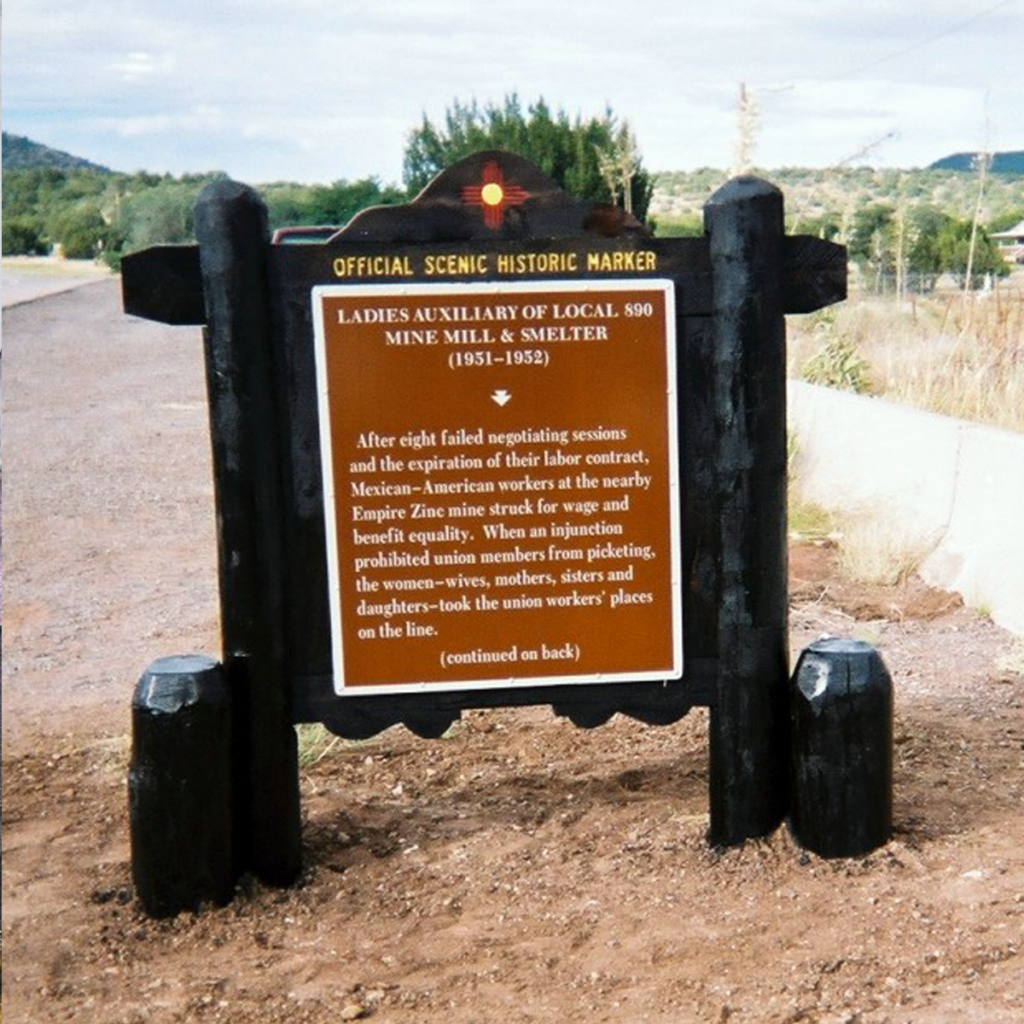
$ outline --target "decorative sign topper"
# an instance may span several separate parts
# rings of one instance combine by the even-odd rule
[[[483,167],[481,184],[462,187],[461,193],[462,203],[482,207],[484,223],[489,229],[498,230],[502,226],[506,207],[521,205],[530,195],[520,186],[506,183],[501,169],[496,160],[489,160]]]

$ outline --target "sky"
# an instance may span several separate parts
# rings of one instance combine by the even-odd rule
[[[192,172],[219,170],[256,185],[272,181],[325,182],[374,176],[384,183],[399,183],[407,137],[425,115],[437,124],[454,100],[500,103],[515,91],[525,106],[542,96],[552,108],[587,118],[611,109],[633,127],[645,168],[656,171],[733,167],[737,146],[737,99],[742,82],[757,109],[754,160],[758,167],[868,165],[918,168],[952,152],[1024,149],[1024,0],[703,0],[507,0],[63,0],[8,0],[2,15],[2,128],[121,171]]]

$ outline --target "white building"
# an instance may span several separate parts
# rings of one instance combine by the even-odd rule
[[[990,237],[996,242],[1003,257],[1008,263],[1019,264],[1024,263],[1024,219],[1017,225],[1006,231],[991,234]]]

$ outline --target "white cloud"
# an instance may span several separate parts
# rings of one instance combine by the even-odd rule
[[[125,83],[134,83],[158,75],[167,75],[173,72],[175,65],[173,57],[168,54],[155,54],[144,51],[132,51],[110,64],[109,69],[120,77]]]
[[[815,153],[824,165],[843,162],[869,146],[868,161],[890,162],[890,149],[902,154],[897,163],[926,164],[953,149],[981,143],[985,119],[983,94],[976,89],[900,83],[881,79],[861,82],[796,82],[792,90],[777,94],[764,104],[763,127],[764,152],[759,157],[771,167],[786,161],[785,153]],[[813,126],[814,138],[806,138],[802,127]]]
[[[223,111],[215,106],[198,106],[189,111],[171,115],[97,117],[89,120],[88,125],[100,133],[111,133],[126,139],[136,138],[142,136],[157,136],[172,133],[208,134],[221,133],[229,126]]]
[[[273,175],[316,181],[376,174],[389,181],[399,178],[405,136],[424,112],[437,120],[455,98],[497,102],[514,89],[526,104],[540,96],[572,113],[600,114],[607,103],[634,124],[647,166],[660,169],[729,164],[734,146],[736,92],[741,80],[753,88],[763,107],[758,156],[763,164],[834,163],[885,133],[900,132],[871,154],[885,164],[926,163],[948,151],[981,145],[987,119],[1004,147],[1024,146],[1019,116],[1024,100],[1018,67],[1024,0],[942,0],[902,7],[883,0],[722,0],[701,7],[672,0],[590,0],[585,4],[530,0],[500,5],[464,0],[386,0],[373,6],[357,0],[221,0],[180,0],[172,6],[156,0],[34,0],[9,7],[4,42],[4,127],[116,167],[179,171],[217,166],[251,181]]]

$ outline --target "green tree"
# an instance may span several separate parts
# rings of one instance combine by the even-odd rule
[[[654,226],[655,234],[659,237],[701,237],[704,232],[703,218],[698,214],[683,214],[685,215],[659,216]]]
[[[896,275],[898,255],[900,248],[900,231],[897,210],[892,206],[882,203],[874,203],[860,209],[854,214],[848,245],[849,255],[864,272],[874,274],[874,289],[879,290],[885,279]]]
[[[911,277],[913,291],[930,292],[943,269],[934,243],[951,218],[931,205],[917,205],[909,211],[906,218],[907,233],[906,268]]]
[[[66,206],[54,217],[50,231],[51,238],[60,244],[66,257],[70,259],[94,259],[101,253],[107,243],[109,232],[109,227],[102,214],[99,204],[94,199]]]
[[[105,245],[109,225],[103,211],[103,199],[112,175],[91,170],[70,170],[46,167],[6,172],[4,176],[3,210],[4,216],[4,252],[45,253],[58,243],[71,258],[91,258]]]
[[[151,245],[185,243],[194,240],[193,209],[198,195],[207,184],[226,178],[222,171],[202,174],[192,174],[176,179],[168,175],[153,181],[153,176],[141,175],[125,181],[123,189],[114,196],[112,204],[116,211],[113,218],[112,248],[119,253],[128,253]]]
[[[302,186],[291,183],[278,183],[262,187],[261,193],[267,205],[270,227],[310,225],[343,225],[364,208],[405,202],[406,194],[395,186],[382,186],[376,178],[366,178],[352,182],[340,180],[331,185]]]
[[[1012,207],[1002,211],[991,219],[987,225],[987,231],[991,234],[1010,230],[1018,225],[1024,218],[1024,207]]]
[[[130,194],[125,199],[120,208],[120,227],[123,231],[125,252],[160,243],[183,243],[191,240],[193,236],[192,224],[194,203],[199,191],[198,187],[176,183],[163,184]]]
[[[424,115],[419,127],[411,131],[404,155],[403,179],[411,194],[420,190],[440,171],[459,160],[483,149],[509,150],[529,160],[564,189],[579,199],[602,203],[619,202],[641,220],[645,219],[653,190],[652,177],[645,171],[627,122],[618,120],[609,108],[602,117],[572,119],[562,110],[553,113],[542,97],[524,111],[517,94],[506,96],[503,103],[480,107],[475,100],[467,105],[456,100],[446,112],[442,126],[435,125]]]
[[[824,212],[816,216],[809,217],[799,220],[795,226],[800,234],[813,235],[825,240],[831,241],[839,239],[842,232],[842,214],[833,212]]]
[[[960,283],[964,284],[970,252],[972,228],[971,221],[955,218],[929,206],[914,211],[913,215],[916,231],[916,240],[909,254],[910,271],[933,278],[945,273],[954,275]],[[984,229],[979,228],[975,239],[972,266],[972,287],[978,287],[988,275],[1003,276],[1008,273],[1008,268],[996,245]]]
[[[893,261],[895,222],[895,208],[886,204],[874,203],[858,210],[854,216],[848,247],[850,257],[860,264],[870,266],[878,273],[890,273],[893,268]]]
[[[966,283],[967,269],[970,261],[971,271],[970,287],[980,287],[988,276],[1004,276],[1009,273],[1009,268],[999,252],[998,247],[983,228],[978,227],[974,245],[973,259],[970,255],[972,228],[970,221],[953,220],[940,235],[937,241],[940,258],[946,271],[953,273],[961,284]]]
[[[11,217],[5,213],[2,228],[2,251],[4,255],[44,255],[48,248],[41,224],[37,219],[29,215]]]

